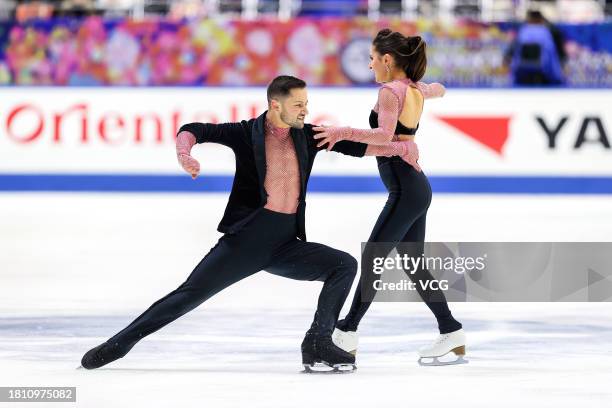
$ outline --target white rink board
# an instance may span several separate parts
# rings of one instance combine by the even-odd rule
[[[265,88],[2,88],[0,92],[0,173],[102,173],[179,173],[174,153],[174,134],[180,125],[192,121],[215,122],[235,121],[256,116],[265,110]],[[417,138],[421,153],[420,162],[429,175],[595,175],[612,176],[612,150],[608,145],[612,139],[611,90],[461,90],[449,89],[445,98],[427,101]],[[309,123],[322,123],[367,128],[369,112],[377,97],[377,89],[311,88],[309,92]],[[377,174],[373,159],[359,160],[335,154],[320,154],[315,167],[315,174]],[[213,144],[195,149],[194,155],[202,161],[203,171],[208,174],[233,174],[235,158],[228,148]],[[449,118],[465,122],[483,138],[501,138],[506,140],[496,151],[441,118]],[[483,132],[479,121],[493,118],[507,121],[507,131]],[[556,134],[554,147],[549,147],[549,138],[545,129]]]

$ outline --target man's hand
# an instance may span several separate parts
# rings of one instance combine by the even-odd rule
[[[200,169],[200,163],[190,155],[191,149],[196,143],[196,138],[191,132],[183,131],[178,134],[176,142],[176,146],[177,158],[182,168],[192,176],[193,180],[199,175]]]
[[[199,174],[200,170],[200,165],[198,161],[190,155],[186,154],[178,154],[177,156],[179,162],[185,171],[191,175],[194,180],[196,179]]]

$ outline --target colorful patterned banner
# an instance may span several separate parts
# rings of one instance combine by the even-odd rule
[[[502,63],[504,53],[513,38],[513,25],[488,25],[471,22],[462,22],[450,25],[427,21],[408,22],[397,19],[374,22],[361,18],[350,19],[330,18],[301,18],[285,22],[270,20],[247,21],[237,20],[224,21],[203,19],[187,21],[149,20],[103,20],[97,16],[81,20],[64,20],[42,21],[21,25],[14,23],[0,23],[0,85],[118,85],[141,86],[196,85],[265,85],[277,74],[291,74],[303,78],[311,85],[347,85],[372,83],[372,76],[368,68],[368,52],[372,37],[380,28],[389,27],[409,35],[422,35],[427,41],[429,62],[427,79],[443,82],[448,86],[480,86],[487,87],[510,86],[510,79]],[[561,27],[566,34],[568,51],[567,80],[569,86],[612,87],[612,52],[606,44],[612,44],[611,24]]]

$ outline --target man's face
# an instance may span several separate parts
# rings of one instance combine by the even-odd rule
[[[283,100],[279,101],[280,107],[280,117],[283,122],[292,128],[301,129],[304,127],[304,123],[305,117],[308,113],[307,104],[308,104],[306,88],[296,88],[291,90],[289,95]]]

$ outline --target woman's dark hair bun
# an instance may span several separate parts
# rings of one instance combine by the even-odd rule
[[[427,62],[425,49],[427,45],[421,36],[405,36],[399,32],[394,32],[388,28],[379,31],[373,41],[374,48],[382,55],[389,54],[393,56],[396,66],[400,67],[412,81],[417,82],[424,76]]]
[[[391,30],[387,28],[381,30],[377,33],[377,37],[386,37],[392,34],[392,30]]]

